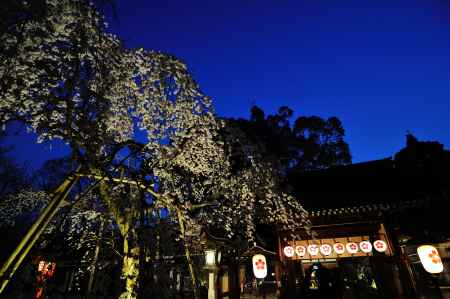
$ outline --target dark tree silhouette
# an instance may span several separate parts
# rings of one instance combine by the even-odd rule
[[[293,115],[293,110],[285,106],[280,107],[277,114],[266,116],[263,110],[256,106],[251,107],[251,116],[249,120],[241,119],[229,119],[228,121],[239,126],[254,143],[259,145],[262,149],[261,153],[267,161],[271,161],[277,166],[286,174],[292,171],[301,171],[322,169],[337,165],[343,165],[351,163],[351,156],[348,144],[344,141],[345,131],[341,122],[337,117],[331,117],[326,119],[316,116],[300,116],[292,124],[291,119]]]
[[[343,165],[351,163],[351,157],[348,144],[344,141],[345,131],[340,120],[336,117],[331,117],[326,120],[316,116],[305,117],[301,115],[295,122],[292,132],[295,140],[294,155],[295,167],[299,170],[310,170],[321,169],[337,165]]]

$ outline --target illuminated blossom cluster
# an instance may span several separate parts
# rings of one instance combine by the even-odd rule
[[[110,250],[114,243],[113,241],[115,234],[115,229],[111,218],[108,218],[104,212],[98,211],[92,209],[86,210],[75,209],[75,211],[71,212],[64,221],[62,226],[64,230],[64,239],[67,245],[73,250],[80,252],[82,256],[76,270],[74,280],[77,287],[82,279],[87,276],[94,267],[98,267],[101,271],[102,262],[95,256],[97,246],[101,246],[103,250],[107,249]]]
[[[39,213],[43,207],[45,207],[49,201],[49,197],[47,193],[43,191],[22,190],[21,192],[14,194],[9,195],[8,197],[3,199],[0,203],[0,226],[14,226],[19,219],[23,221],[22,217],[29,215],[33,213]]]
[[[205,156],[209,158],[205,162],[195,157],[195,161],[204,167],[203,172],[196,172],[183,166],[190,163],[190,159],[180,160],[178,156],[174,156],[170,159],[163,159],[156,164],[157,174],[162,179],[160,189],[170,199],[174,205],[183,207],[187,228],[195,231],[199,224],[224,229],[226,237],[231,239],[238,235],[250,242],[254,241],[257,224],[272,224],[279,229],[293,232],[300,228],[308,228],[310,224],[307,213],[296,199],[284,192],[280,186],[279,175],[271,165],[260,157],[257,146],[249,142],[244,133],[237,128],[228,126],[222,121],[216,119],[216,126],[208,131],[215,133],[214,138],[189,140],[180,147],[171,150],[183,157],[187,154],[194,154],[200,157]],[[192,219],[196,214],[189,213],[190,207],[207,202],[217,203],[206,207],[199,218]],[[209,157],[211,152],[216,154]]]
[[[259,147],[248,142],[244,135],[235,128],[227,129],[225,141],[229,152],[233,154],[228,157],[230,161],[238,159],[241,165],[239,169],[229,169],[232,174],[228,177],[223,177],[220,184],[223,199],[218,208],[212,211],[213,217],[208,218],[207,222],[214,225],[213,219],[223,218],[223,227],[229,238],[243,232],[248,241],[254,241],[256,224],[271,224],[282,230],[294,232],[300,228],[309,228],[310,224],[307,213],[297,199],[286,193],[281,187],[280,176],[272,164],[262,159],[258,154]],[[236,139],[239,145],[236,146]]]

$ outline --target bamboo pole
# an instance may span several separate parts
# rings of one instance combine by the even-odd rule
[[[93,178],[99,180],[110,181],[132,185],[142,188],[148,191],[152,189],[147,188],[150,187],[138,181],[131,180],[124,178],[112,178],[105,176],[98,175],[92,174],[88,174],[76,173],[75,176],[82,177]],[[150,185],[151,188],[154,185]]]
[[[61,206],[64,200],[67,196],[72,188],[79,178],[75,176],[70,176],[54,191],[52,199],[43,212],[33,224],[22,239],[21,241],[3,265],[0,271],[0,280],[1,284],[0,289],[0,294],[3,292],[8,283],[27,255],[30,250],[47,226]],[[9,270],[12,265],[12,268],[9,272]]]

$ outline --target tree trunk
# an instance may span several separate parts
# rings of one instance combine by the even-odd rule
[[[139,273],[139,269],[140,263],[139,259],[140,255],[140,248],[138,242],[137,233],[134,228],[130,228],[125,236],[124,235],[123,250],[124,255],[123,257],[122,274],[125,280],[125,292],[123,292],[119,298],[122,299],[133,299],[137,298],[137,292]]]
[[[117,224],[123,238],[123,255],[122,276],[125,280],[125,291],[120,295],[119,299],[136,299],[137,297],[140,261],[140,248],[139,239],[135,223],[140,211],[136,194],[136,190],[131,189],[128,207],[123,208],[119,207],[119,203],[110,196],[107,184],[104,181],[100,183],[100,193],[108,208]]]

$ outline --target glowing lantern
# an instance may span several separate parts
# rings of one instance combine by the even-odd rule
[[[42,276],[43,275],[50,277],[53,275],[56,265],[56,263],[52,262],[40,261],[38,264],[38,272],[40,272]]]
[[[205,262],[206,266],[212,267],[215,266],[216,262],[216,250],[214,249],[208,249],[206,250],[205,251]]]
[[[37,283],[38,287],[36,288],[35,299],[39,299],[43,298],[44,288],[44,283],[45,283],[47,279],[51,278],[54,274],[56,265],[56,263],[52,262],[40,261],[38,264],[38,271],[39,273],[36,278],[37,278]]]
[[[372,244],[368,241],[363,241],[359,243],[359,246],[362,252],[363,251],[365,253],[370,253],[372,250]]]
[[[256,278],[265,278],[267,275],[267,264],[265,256],[261,254],[257,254],[252,257],[253,271]]]
[[[306,253],[306,247],[304,246],[299,245],[295,247],[295,252],[298,256],[303,257]]]
[[[350,254],[354,254],[358,252],[358,244],[354,242],[350,242],[346,244],[346,249]]]
[[[373,245],[374,245],[374,249],[379,252],[385,252],[387,249],[387,245],[385,241],[381,240],[376,240]]]
[[[292,257],[294,254],[294,248],[291,246],[288,246],[284,247],[283,251],[286,257]]]
[[[437,250],[434,246],[428,245],[422,245],[417,248],[417,252],[419,256],[421,262],[426,271],[433,274],[440,273],[443,271],[443,266],[442,261]]]
[[[46,265],[45,261],[40,261],[38,265],[38,272],[42,272],[44,269],[44,268]]]
[[[308,253],[312,256],[316,256],[319,252],[319,246],[315,244],[310,244],[312,245],[309,245],[307,249]]]
[[[320,246],[320,253],[325,256],[326,256],[330,255],[332,251],[332,247],[328,244],[324,244]]]
[[[345,247],[343,243],[335,243],[333,246],[334,251],[338,254],[344,254],[345,252]]]

